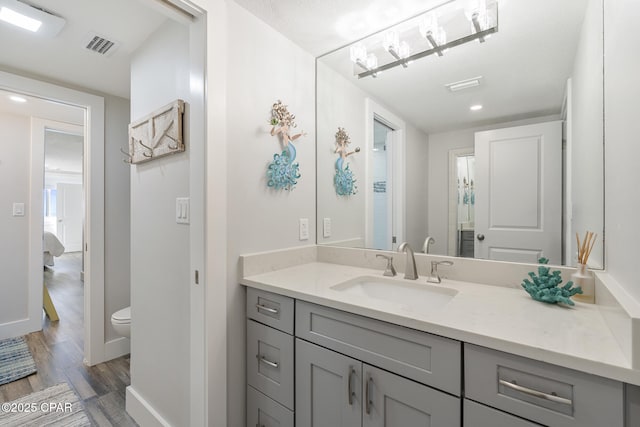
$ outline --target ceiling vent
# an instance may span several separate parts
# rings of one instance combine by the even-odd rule
[[[105,56],[110,56],[117,50],[121,43],[103,36],[96,33],[88,33],[83,42],[86,49],[97,54]]]
[[[483,77],[481,76],[476,77],[444,85],[452,92],[457,92],[463,90],[469,89],[475,87],[480,86]]]

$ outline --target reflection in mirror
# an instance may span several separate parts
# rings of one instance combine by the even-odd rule
[[[550,258],[552,264],[575,265],[577,254],[575,234],[594,230],[600,237],[589,260],[591,268],[603,267],[603,59],[602,0],[540,0],[502,1],[455,0],[317,59],[317,175],[318,243],[392,250],[404,241],[435,254],[535,263],[540,256]],[[363,148],[363,155],[353,158],[351,166],[360,191],[346,198],[335,195],[332,178],[334,173],[333,134],[338,127],[349,129],[352,143]],[[476,7],[475,22],[469,6]]]

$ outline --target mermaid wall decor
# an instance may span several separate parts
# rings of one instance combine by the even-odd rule
[[[335,163],[335,171],[334,182],[336,193],[341,196],[346,196],[355,195],[357,192],[356,180],[352,171],[349,167],[348,163],[344,164],[347,157],[356,153],[360,152],[360,148],[356,147],[354,151],[348,152],[348,146],[351,142],[348,134],[344,128],[339,127],[335,137],[337,146],[334,152],[340,155],[339,156]]]
[[[292,142],[307,134],[303,132],[294,135],[290,135],[291,129],[296,127],[295,116],[289,112],[287,106],[279,100],[273,105],[271,113],[272,117],[270,121],[272,128],[270,132],[272,136],[278,135],[282,145],[283,150],[280,154],[276,153],[267,168],[267,183],[268,187],[278,190],[292,190],[301,176],[299,170],[299,163],[295,162],[296,156],[296,150]]]

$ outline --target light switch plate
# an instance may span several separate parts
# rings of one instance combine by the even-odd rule
[[[299,240],[308,240],[309,238],[309,222],[308,218],[300,218],[299,221]]]
[[[16,217],[21,217],[25,215],[25,204],[23,203],[13,203],[13,216]]]
[[[326,238],[331,237],[331,218],[324,218],[323,221],[323,237]]]
[[[189,205],[190,199],[188,198],[176,198],[176,223],[183,224],[190,224],[190,203]]]

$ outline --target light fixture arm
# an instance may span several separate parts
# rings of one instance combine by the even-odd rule
[[[442,49],[440,49],[438,44],[434,38],[432,33],[430,30],[426,35],[426,37],[433,49],[437,54],[438,56],[442,57],[443,55]]]
[[[482,33],[482,29],[478,18],[479,18],[479,14],[480,13],[476,12],[472,14],[472,21],[476,34]],[[485,40],[484,36],[479,36],[478,39],[480,43],[484,43],[486,41]]]

